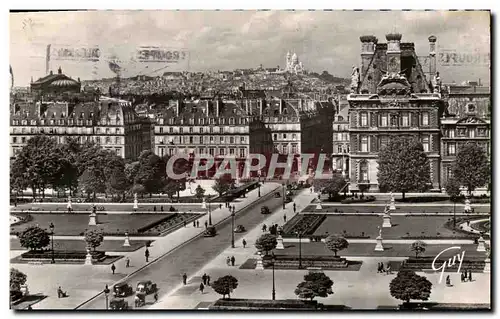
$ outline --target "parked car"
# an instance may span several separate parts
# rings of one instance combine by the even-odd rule
[[[267,206],[262,206],[261,209],[261,213],[264,214],[269,214],[271,213],[269,207]]]
[[[286,196],[285,199],[285,203],[289,203],[292,202],[292,197],[290,196]]]
[[[110,301],[109,306],[111,310],[127,310],[128,308],[128,302],[126,301],[122,298],[114,298]]]
[[[211,226],[210,226],[205,230],[204,235],[204,237],[212,237],[216,236],[217,233],[215,227]]]
[[[241,225],[237,225],[235,229],[234,230],[235,233],[241,233],[246,231],[245,227]]]
[[[143,293],[148,294],[153,293],[157,291],[157,287],[156,284],[149,280],[145,280],[147,281],[141,281],[137,283],[137,286],[136,293],[139,294]]]
[[[125,297],[130,295],[133,294],[133,288],[129,285],[126,283],[120,283],[113,286],[113,295],[116,297]]]

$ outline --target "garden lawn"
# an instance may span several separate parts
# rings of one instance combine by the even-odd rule
[[[202,209],[200,204],[188,205],[178,205],[166,203],[167,204],[144,204],[139,201],[138,206],[139,207],[138,212],[144,211],[153,212],[156,205],[157,213],[169,213],[169,209],[172,205],[178,212],[190,212],[188,211],[199,212],[205,211],[208,209]],[[37,210],[50,211],[67,212],[67,203],[49,203],[45,204],[31,203],[27,204],[20,204],[11,208],[11,212],[19,212],[23,210],[35,209]],[[121,204],[120,205],[116,204],[96,203],[96,207],[104,206],[105,210],[101,212],[111,211],[134,212],[133,203]],[[73,203],[72,206],[73,211],[87,211],[90,213],[92,210],[92,203],[81,204]],[[161,206],[163,206],[164,212],[161,212]],[[213,207],[216,204],[212,204]]]
[[[371,212],[382,214],[384,211],[384,207],[380,206],[371,206],[368,204],[361,206],[342,205],[342,204],[328,206],[324,205],[321,210],[317,210],[315,204],[307,206],[302,213],[334,213],[336,208],[339,212],[350,213],[373,213]],[[434,206],[399,206],[396,202],[396,213],[434,213],[438,212],[441,213],[446,213],[453,214],[453,206],[440,206],[438,203]],[[485,213],[489,213],[491,210],[490,206],[481,206],[479,207],[474,207],[475,212]],[[456,210],[457,213],[463,213],[463,207],[458,207],[457,205]]]
[[[28,222],[13,226],[11,226],[11,234],[22,231],[28,227],[36,225],[49,231],[49,226],[52,221],[55,227],[55,235],[65,235],[80,236],[86,229],[93,228],[101,228],[106,233],[124,233],[128,231],[130,233],[137,233],[137,229],[144,227],[169,216],[171,214],[98,214],[98,226],[88,226],[89,216],[85,214],[68,214],[30,213],[32,219]],[[16,213],[21,216],[24,214]],[[146,232],[144,235],[148,235]]]
[[[382,235],[384,239],[400,239],[408,233],[412,236],[430,236],[438,238],[449,236],[466,237],[471,235],[463,234],[457,231],[454,235],[452,230],[445,227],[445,223],[452,217],[446,216],[405,216],[400,215],[391,217],[392,228],[382,228]],[[315,231],[313,235],[336,234],[334,233],[342,234],[345,230],[349,236],[361,236],[362,231],[367,236],[373,239],[377,237],[379,232],[378,227],[382,225],[382,217],[378,216],[366,216],[346,215],[342,216],[328,215],[326,219]]]
[[[384,248],[384,252],[378,252],[374,251],[375,243],[371,244],[359,243],[351,243],[347,249],[338,252],[338,256],[345,257],[351,256],[368,257],[415,257],[415,255],[410,249],[410,244],[383,244]],[[312,243],[302,243],[301,252],[303,256],[319,256],[334,255],[334,253],[326,248],[325,244],[320,242],[316,242]],[[421,256],[434,257],[443,250],[452,246],[448,244],[435,244],[427,245],[426,250]],[[299,251],[299,243],[285,243],[284,244],[285,249],[281,250],[274,250],[276,255],[296,255],[298,259]],[[469,244],[463,244],[461,245],[455,245],[461,247],[461,249],[465,251],[465,258],[472,257],[482,257],[486,258],[485,252],[476,252],[477,245]],[[442,254],[441,256],[447,258],[459,252],[459,250],[451,250]]]
[[[95,249],[99,251],[110,252],[131,252],[136,250],[142,247],[147,243],[143,240],[133,240],[133,237],[130,241],[130,247],[123,247],[124,240],[106,240],[102,242],[100,246]],[[86,251],[86,242],[83,240],[62,240],[54,239],[54,250],[59,251],[65,250],[74,251]],[[10,250],[27,250],[21,246],[19,239],[11,238],[10,243]],[[46,247],[50,249],[50,246]]]

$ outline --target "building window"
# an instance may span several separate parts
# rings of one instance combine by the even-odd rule
[[[234,125],[234,118],[230,118],[229,121],[229,125]]]
[[[458,128],[457,135],[460,136],[466,136],[467,129],[465,128]]]
[[[285,139],[286,141],[287,137],[286,133],[285,132],[283,135],[283,139]]]
[[[203,127],[200,127],[200,133],[204,133],[204,131]]]
[[[183,134],[183,127],[180,127],[179,129],[179,133],[182,134]]]
[[[467,108],[469,113],[474,113],[476,109],[476,108],[474,104],[468,104]]]
[[[449,156],[453,156],[456,155],[456,147],[455,143],[449,143],[448,146],[448,154]]]
[[[193,127],[189,127],[189,133],[193,133]]]
[[[292,140],[296,140],[297,139],[297,135],[298,134],[294,133],[292,135]]]
[[[422,115],[422,125],[424,126],[428,126],[429,124],[429,116],[428,112],[423,112]]]
[[[160,127],[159,129],[159,133],[162,134],[163,132],[163,127]]]
[[[277,134],[275,134],[277,133],[273,134],[273,140],[277,140]]]
[[[338,153],[342,153],[342,149],[343,149],[342,145],[338,145]]]
[[[368,137],[366,136],[362,136],[361,139],[361,152],[368,152]]]
[[[210,136],[210,143],[213,144],[214,142],[214,136]]]
[[[173,133],[174,129],[173,131],[173,127],[170,127],[169,129],[169,133]]]
[[[409,125],[409,114],[407,113],[403,113],[402,116],[402,126],[404,127],[408,127]]]
[[[387,127],[388,125],[388,115],[385,113],[380,116],[381,120],[381,124],[380,122],[381,127]]]
[[[429,136],[424,136],[422,139],[422,143],[424,152],[429,152]]]
[[[232,135],[230,138],[230,144],[234,144],[234,138]]]
[[[483,137],[487,135],[486,133],[486,129],[484,128],[478,128],[478,136],[483,136]]]
[[[210,127],[209,130],[210,133],[213,133],[213,127]]]
[[[368,114],[366,113],[361,113],[360,116],[361,121],[360,126],[368,126]]]
[[[362,161],[360,164],[360,182],[368,182],[368,164],[366,161]]]
[[[240,144],[244,144],[245,142],[245,138],[246,137],[242,136],[240,138]]]
[[[219,150],[219,154],[222,156],[226,155],[225,154],[225,149],[224,148],[220,148]]]
[[[96,140],[97,144],[100,144],[100,140],[101,142],[100,137],[96,137]]]
[[[17,143],[17,137],[13,137],[13,143]]]
[[[105,142],[106,144],[110,144],[111,142],[111,140],[109,136],[105,138]]]
[[[224,142],[224,138],[222,135],[220,138],[220,143],[223,144]]]
[[[191,135],[189,138],[189,144],[193,144],[193,138]]]
[[[297,152],[297,144],[293,143],[295,144],[292,144],[292,154],[296,154]]]
[[[240,157],[242,158],[246,157],[246,150],[244,148],[240,148]]]
[[[235,154],[235,149],[234,148],[230,148],[229,151],[229,155],[234,156]]]
[[[448,133],[448,137],[450,138],[454,138],[455,136],[455,130],[453,129],[449,129]]]
[[[209,148],[209,155],[214,156],[214,148]]]
[[[115,139],[115,144],[119,144],[120,143],[120,139],[121,138],[117,137]]]

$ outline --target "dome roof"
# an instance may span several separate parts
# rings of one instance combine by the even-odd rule
[[[386,35],[387,42],[388,41],[400,41],[402,37],[402,34],[398,33],[390,33]]]
[[[50,86],[61,87],[79,86],[79,83],[71,79],[60,79],[51,83]]]

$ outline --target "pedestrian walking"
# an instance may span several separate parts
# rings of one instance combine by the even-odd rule
[[[235,258],[233,255],[231,258],[231,265],[234,266],[235,264]]]
[[[204,288],[204,284],[202,283],[201,282],[199,287],[201,294],[203,294]]]
[[[196,223],[196,227],[199,228],[199,220],[197,220]]]
[[[58,298],[61,298],[63,294],[63,292],[61,288],[61,286],[59,286],[57,290]]]
[[[247,243],[245,239],[243,239],[242,242],[244,248],[245,248]]]
[[[116,266],[115,267],[114,262],[111,267],[112,273],[113,274],[115,274]]]
[[[231,260],[229,256],[227,256],[226,261],[227,266],[230,266]]]
[[[193,228],[196,228],[196,221],[193,221]]]
[[[380,262],[378,262],[377,265],[377,273],[380,273],[381,267],[380,266]]]
[[[284,223],[286,223],[286,217],[287,219],[286,214],[283,215]]]
[[[183,221],[183,224],[185,228],[187,225],[186,221]]]
[[[264,224],[262,227],[262,231],[265,232],[266,232],[267,228],[268,227]]]
[[[386,270],[387,274],[391,274],[391,268],[389,264],[387,266],[387,272]]]
[[[470,283],[471,281],[472,283],[472,271],[469,269],[468,275],[469,273],[469,278],[468,278]]]
[[[385,271],[383,263],[381,261],[381,266],[380,264],[381,268],[381,273],[385,273]]]
[[[465,280],[464,272],[462,272],[461,275],[461,282],[464,282]]]
[[[296,205],[297,204],[293,203],[293,210],[295,214],[296,212]]]
[[[222,204],[219,204],[219,209],[222,209]]]
[[[149,258],[150,254],[148,249],[146,247],[145,256],[146,262],[150,261],[149,260]]]
[[[205,226],[206,230],[208,226],[208,223],[209,222],[205,221]]]
[[[186,285],[187,283],[187,275],[185,272],[182,277],[183,279],[183,284]]]
[[[210,277],[211,276],[207,275],[207,285],[210,286]]]
[[[446,278],[446,286],[450,287],[451,286],[451,282],[449,274]]]
[[[158,294],[159,293],[155,292],[154,297],[155,303],[159,302],[158,301]]]
[[[130,260],[128,256],[126,259],[126,268],[129,268],[130,266]]]
[[[205,274],[207,273],[203,274],[202,279],[204,285],[206,285],[207,279],[207,275]]]

